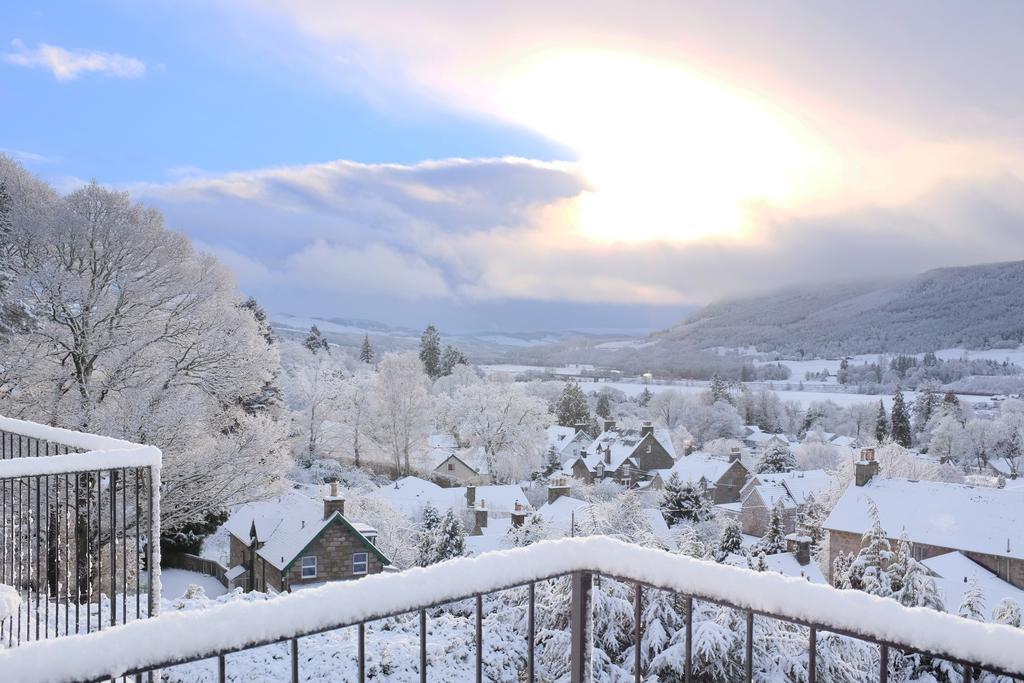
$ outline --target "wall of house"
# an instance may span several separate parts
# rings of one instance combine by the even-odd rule
[[[591,484],[593,480],[592,476],[583,463],[578,459],[574,464],[572,468],[573,477],[584,481]]]
[[[306,550],[298,556],[285,573],[286,586],[290,587],[310,583],[351,579],[363,576],[352,574],[352,554],[359,552],[368,552],[368,574],[380,573],[383,569],[383,564],[379,558],[367,549],[364,543],[341,523],[334,523]],[[318,559],[317,578],[303,579],[301,575],[301,556],[315,555]]]
[[[240,564],[248,564],[249,554],[249,550],[248,546],[234,536],[229,533],[229,559],[228,568],[236,566]]]
[[[456,458],[448,458],[437,467],[433,472],[435,478],[447,480],[458,485],[477,485],[490,483],[490,477],[486,476],[480,475],[460,460]]]
[[[633,455],[640,469],[645,472],[649,472],[652,470],[667,469],[672,467],[675,461],[668,452],[654,436],[653,434],[647,434],[639,443]]]
[[[740,516],[742,533],[762,537],[768,531],[771,515],[771,507],[764,505],[757,493],[751,493],[745,500],[742,506]],[[797,514],[797,508],[783,508],[783,522],[785,533],[794,533],[796,524]]]
[[[736,502],[740,501],[740,493],[742,489],[749,477],[749,471],[739,462],[733,462],[723,475],[719,479],[715,484],[713,492],[713,499],[716,504]]]

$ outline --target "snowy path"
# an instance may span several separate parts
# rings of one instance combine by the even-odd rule
[[[182,596],[190,584],[198,585],[203,589],[207,597],[213,598],[225,594],[226,589],[216,578],[196,572],[171,568],[166,568],[161,570],[162,597],[166,600],[173,600]]]

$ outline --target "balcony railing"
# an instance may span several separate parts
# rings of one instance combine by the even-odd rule
[[[92,632],[157,614],[159,603],[159,473],[161,455],[157,449],[110,438],[43,426],[0,416],[0,585],[12,586],[20,597],[20,608],[0,622],[0,646],[14,647],[28,642]],[[12,680],[0,673],[0,679]]]
[[[227,680],[230,654],[278,643],[288,644],[290,679],[296,682],[302,677],[302,639],[342,628],[354,627],[358,645],[357,680],[366,680],[367,623],[404,614],[418,615],[420,681],[427,681],[432,673],[428,659],[428,610],[469,598],[474,606],[475,680],[485,680],[483,598],[504,590],[525,590],[528,594],[525,633],[527,658],[521,678],[535,681],[535,590],[540,582],[570,577],[571,591],[569,622],[571,637],[566,654],[572,682],[590,680],[594,616],[591,598],[595,579],[602,577],[632,585],[634,600],[635,680],[642,680],[640,645],[643,626],[640,605],[645,591],[668,591],[681,597],[685,613],[685,680],[694,679],[693,608],[703,600],[744,613],[746,632],[742,679],[752,681],[754,620],[776,619],[804,628],[810,682],[816,683],[819,635],[828,632],[871,643],[878,647],[878,681],[888,681],[890,652],[918,653],[956,664],[967,682],[983,670],[1013,678],[1024,678],[1024,630],[976,622],[922,608],[905,608],[896,602],[855,591],[842,591],[771,573],[758,573],[630,545],[604,536],[540,542],[529,547],[454,560],[434,566],[339,583],[263,601],[238,601],[203,610],[181,611],[87,635],[33,643],[0,654],[0,678],[25,683],[108,680],[122,676],[142,677],[148,671],[208,659],[216,663],[216,679]]]

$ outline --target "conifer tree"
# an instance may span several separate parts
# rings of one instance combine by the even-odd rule
[[[823,525],[828,513],[824,506],[817,501],[813,494],[808,494],[800,518],[800,525],[799,534],[811,538],[811,555],[817,555],[820,550],[825,537]]]
[[[685,526],[678,537],[678,552],[682,555],[698,559],[704,559],[707,555],[707,547],[700,539],[695,529],[691,526]]]
[[[727,384],[716,371],[711,378],[709,387],[713,403],[723,401],[728,403],[732,403],[732,398],[729,392]]]
[[[768,528],[765,534],[757,544],[758,549],[767,554],[774,554],[786,551],[787,545],[785,537],[786,535],[781,501],[773,505],[770,515]]]
[[[459,365],[468,365],[469,363],[465,355],[457,348],[449,344],[445,348],[441,358],[439,371],[441,376],[446,376],[451,375],[455,367]]]
[[[737,519],[730,517],[725,520],[719,540],[716,554],[716,558],[719,562],[724,561],[727,556],[731,554],[743,554],[742,539],[742,532],[740,523]]]
[[[431,380],[437,379],[441,374],[441,342],[439,333],[434,325],[429,325],[422,334],[419,356],[426,373]]]
[[[868,499],[868,511],[871,525],[862,538],[862,547],[851,568],[851,585],[870,594],[887,597],[892,594],[890,578],[885,569],[892,559],[893,554],[886,534],[881,525],[877,508],[874,502]],[[860,587],[856,585],[855,575],[859,578]]]
[[[786,444],[773,440],[764,451],[756,469],[757,473],[781,473],[790,472],[795,469],[797,464],[794,454]]]
[[[978,586],[976,580],[972,577],[968,583],[968,587],[963,596],[961,604],[958,611],[958,615],[964,618],[984,622],[985,620],[984,613],[985,609],[984,594]]]
[[[315,324],[311,326],[309,333],[303,342],[303,346],[312,353],[315,354],[321,351],[325,351],[329,353],[329,344],[322,334],[318,327]]]
[[[465,533],[462,521],[455,513],[453,509],[449,509],[440,522],[436,538],[435,563],[463,556],[465,552]]]
[[[889,433],[889,428],[885,409],[883,401],[880,401],[876,419],[875,434],[875,440],[880,444],[887,440]]]
[[[848,589],[852,588],[850,580],[850,572],[853,560],[853,557],[851,553],[837,555],[833,562],[832,569],[832,586],[839,589]]]
[[[598,396],[598,398],[595,410],[596,415],[605,418],[609,418],[611,415],[611,408],[609,396],[607,392],[601,392]]]
[[[762,550],[758,550],[752,557],[749,562],[750,568],[758,572],[763,572],[767,570],[766,553]]]
[[[578,423],[590,423],[590,415],[586,397],[576,381],[568,381],[564,388],[556,406],[556,418],[559,425],[566,427],[575,427]]]
[[[918,395],[914,402],[912,420],[913,429],[918,433],[924,432],[929,422],[938,409],[941,402],[941,398],[935,390],[935,386],[930,383],[918,388]]]
[[[842,385],[846,384],[848,380],[848,371],[849,367],[848,358],[842,358],[840,363],[839,370],[837,373],[837,382]]]
[[[653,397],[652,393],[646,386],[644,388],[637,398],[637,402],[639,406],[643,407],[647,407]]]
[[[912,435],[910,421],[902,392],[898,385],[893,398],[893,404],[891,413],[890,430],[891,437],[894,442],[905,448],[909,448],[912,444]]]
[[[1020,605],[1011,598],[1004,598],[997,606],[993,612],[992,620],[996,623],[1007,625],[1019,628],[1023,625]]]
[[[368,335],[364,335],[364,339],[361,346],[359,357],[361,362],[368,364],[373,364],[374,354]]]
[[[684,521],[693,523],[706,521],[714,517],[713,505],[706,495],[689,481],[682,481],[677,472],[673,472],[665,483],[665,487],[659,501],[659,506],[662,512],[670,526]]]
[[[438,542],[438,536],[441,520],[438,511],[429,503],[423,508],[422,519],[418,536],[418,547],[417,562],[418,566],[424,567],[436,562],[436,554]]]

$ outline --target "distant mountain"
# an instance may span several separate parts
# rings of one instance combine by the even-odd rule
[[[982,348],[1019,345],[1024,339],[1024,261],[953,268],[942,268],[901,280],[864,282],[833,285],[805,285],[761,296],[716,303],[703,308],[673,328],[653,336],[653,352],[659,355],[672,348],[692,350],[755,347],[762,352],[777,352],[787,355],[831,356],[881,352],[921,352],[951,347]]]

